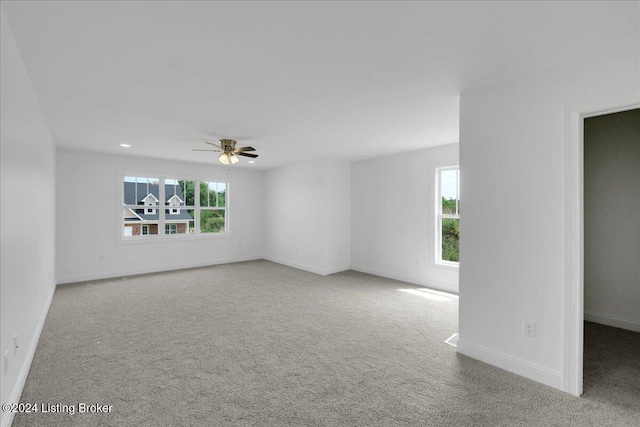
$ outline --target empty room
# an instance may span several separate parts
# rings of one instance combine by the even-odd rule
[[[1,1],[1,330],[1,426],[637,426],[640,418],[640,300],[638,204],[640,200],[640,1],[454,1],[312,1]]]

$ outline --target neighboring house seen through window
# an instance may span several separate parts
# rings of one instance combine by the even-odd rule
[[[227,183],[177,179],[124,176],[122,181],[123,189],[123,229],[121,236],[128,238],[134,238],[138,236],[199,234],[204,233],[226,233],[227,229]],[[165,209],[157,207],[165,205]]]
[[[436,193],[437,215],[436,234],[437,238],[436,255],[436,262],[438,263],[457,266],[459,262],[459,230],[460,193],[459,166],[439,168],[436,171],[436,180],[437,184]]]

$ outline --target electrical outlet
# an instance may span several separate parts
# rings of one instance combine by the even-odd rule
[[[14,336],[14,354],[15,356],[18,352],[19,344],[18,338],[18,336],[17,332]]]
[[[536,323],[531,321],[525,320],[523,322],[523,334],[526,336],[535,338],[536,336]]]

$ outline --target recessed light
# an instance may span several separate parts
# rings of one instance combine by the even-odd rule
[[[248,163],[253,164],[256,162],[253,160],[249,160]]]
[[[129,148],[132,146],[129,144],[121,143],[123,144],[120,144],[121,147],[125,148]]]

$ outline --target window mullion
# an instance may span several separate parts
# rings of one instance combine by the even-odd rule
[[[195,231],[194,229],[195,234],[200,234],[200,204],[201,206],[200,199],[200,181],[196,180],[194,183],[194,225]]]
[[[159,178],[159,192],[158,190],[159,197],[158,206],[159,204],[158,220],[159,222],[158,229],[159,227],[158,234],[166,234],[165,229],[165,199],[166,201],[165,192],[165,178]]]

